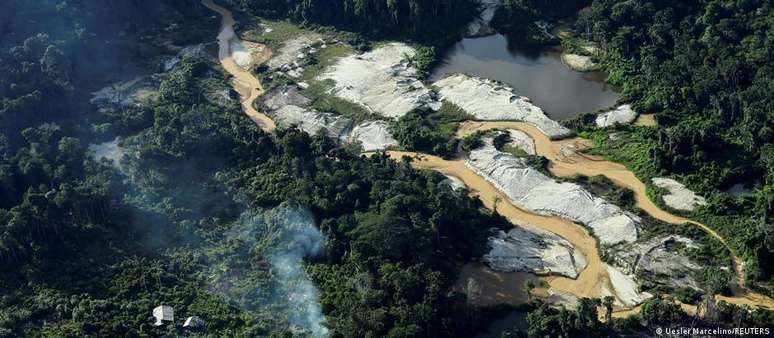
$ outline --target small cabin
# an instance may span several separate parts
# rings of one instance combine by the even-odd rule
[[[186,319],[183,325],[184,328],[191,329],[199,329],[204,327],[205,323],[206,322],[197,316],[191,316]]]
[[[164,305],[160,305],[153,309],[152,313],[156,320],[155,324],[153,325],[160,326],[166,323],[174,321],[174,309],[170,306]]]

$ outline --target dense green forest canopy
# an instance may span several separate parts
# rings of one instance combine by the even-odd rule
[[[208,10],[200,6],[192,6],[176,1],[133,2],[129,1],[95,2],[26,1],[13,0],[3,3],[0,15],[2,26],[0,33],[0,127],[9,145],[17,146],[22,140],[21,133],[25,128],[39,126],[42,122],[73,123],[75,128],[81,128],[83,120],[89,118],[89,92],[115,80],[136,74],[164,50],[153,39],[169,39],[172,44],[183,44],[201,41],[217,27],[217,22],[206,17],[200,20],[201,26],[191,28],[180,34],[164,34],[166,28],[176,22],[185,22],[183,18],[200,16]]]
[[[496,28],[499,32],[511,34],[517,40],[523,41],[531,35],[538,38],[529,42],[556,42],[554,41],[546,41],[538,35],[545,35],[543,34],[535,34],[534,29],[533,22],[543,20],[557,21],[573,17],[581,8],[590,4],[592,0],[503,0],[501,5],[495,12],[492,22],[492,26]]]
[[[323,256],[309,268],[312,277],[322,288],[321,300],[330,328],[346,336],[377,335],[453,336],[472,332],[475,323],[454,317],[475,312],[457,310],[466,307],[464,300],[447,294],[456,263],[481,254],[488,229],[509,224],[503,219],[483,211],[478,201],[450,190],[440,175],[417,171],[381,155],[368,160],[359,156],[356,149],[338,148],[333,140],[288,129],[273,136],[261,132],[235,104],[224,110],[192,94],[227,85],[206,61],[184,60],[161,85],[161,96],[151,106],[143,131],[122,141],[128,152],[122,163],[125,173],[89,159],[78,138],[65,136],[69,131],[50,122],[24,131],[27,139],[16,155],[5,159],[16,180],[39,180],[21,194],[21,201],[2,211],[3,333],[22,335],[88,335],[155,334],[147,319],[150,309],[162,301],[174,305],[177,311],[207,317],[209,331],[262,336],[283,331],[290,309],[266,307],[272,296],[260,294],[226,303],[234,295],[251,295],[257,284],[271,286],[273,273],[267,267],[267,241],[252,237],[248,253],[240,253],[239,239],[228,236],[242,223],[245,209],[256,213],[288,201],[311,211],[327,242]],[[224,300],[206,276],[214,264],[221,273],[216,280],[230,285]],[[114,130],[135,129],[116,119]]]
[[[587,0],[562,2],[526,0],[506,0],[492,22],[498,29],[515,35],[531,29],[524,24],[537,20],[561,20],[573,26],[576,35],[566,42],[593,43],[601,49],[598,57],[609,74],[608,80],[624,87],[622,101],[633,103],[635,110],[642,113],[655,113],[659,128],[628,128],[626,136],[615,142],[608,139],[604,132],[594,131],[596,144],[601,145],[599,153],[626,164],[645,182],[657,176],[676,176],[709,199],[710,205],[691,215],[718,230],[746,260],[748,277],[760,286],[770,285],[774,270],[767,262],[774,258],[774,171],[772,122],[774,118],[771,72],[774,65],[774,12],[771,1],[675,1]],[[594,114],[589,114],[570,124],[579,130],[593,132]],[[736,185],[750,191],[739,196],[731,196],[726,190]]]
[[[142,62],[146,54],[123,55],[109,50],[77,49],[72,44],[98,45],[100,28],[109,36],[123,30],[123,46],[144,49],[136,45],[146,33],[156,36],[169,24],[127,26],[132,16],[122,12],[121,17],[99,19],[123,23],[114,28],[83,26],[83,41],[65,31],[39,31],[26,38],[18,31],[9,32],[18,45],[2,50],[2,118],[0,125],[0,170],[2,177],[0,220],[0,333],[4,336],[159,336],[169,330],[151,326],[150,309],[161,303],[173,305],[179,314],[198,315],[207,321],[205,332],[230,335],[263,336],[289,334],[295,308],[263,290],[282,290],[271,262],[276,231],[243,232],[243,228],[278,207],[307,210],[326,239],[324,253],[310,259],[305,270],[320,289],[320,302],[331,330],[345,336],[468,336],[477,328],[476,311],[468,308],[463,297],[448,293],[458,264],[481,254],[489,229],[507,226],[507,221],[484,210],[477,200],[452,191],[440,175],[419,171],[380,155],[371,159],[359,156],[357,148],[342,148],[323,135],[309,135],[293,129],[266,135],[243,114],[236,100],[224,107],[206,100],[204,93],[228,88],[227,80],[216,62],[186,58],[162,78],[157,99],[105,115],[89,104],[89,91],[114,79],[96,76],[88,66],[89,51],[106,56],[105,63]],[[119,166],[91,158],[86,146],[118,135],[124,137],[120,144],[126,153]],[[17,2],[18,22],[33,19],[38,11],[57,13],[45,27],[63,27],[56,23],[68,10]],[[132,1],[113,4],[140,17],[142,13],[161,16],[157,9],[144,8]],[[71,11],[91,11],[99,17],[113,13],[102,7],[76,3]],[[195,23],[205,12],[184,13],[165,8],[187,18],[177,24]],[[172,36],[174,44],[185,44],[187,38]],[[211,25],[208,36],[214,36],[217,25]],[[52,54],[66,61],[48,61]]]
[[[511,226],[503,217],[488,211],[465,191],[453,192],[440,174],[412,169],[407,160],[398,163],[380,154],[366,158],[355,147],[339,145],[330,138],[286,128],[267,135],[245,116],[233,92],[226,104],[212,101],[207,94],[230,89],[229,78],[212,58],[184,58],[171,71],[161,74],[157,97],[113,112],[102,112],[90,103],[91,92],[113,82],[158,71],[159,56],[175,52],[166,48],[214,40],[218,19],[197,1],[11,1],[0,4],[0,228],[0,336],[156,336],[179,333],[178,328],[152,326],[151,309],[161,303],[174,306],[178,317],[196,314],[207,322],[201,331],[185,332],[192,336],[260,336],[283,337],[310,334],[309,322],[297,318],[298,312],[320,319],[334,337],[471,337],[492,321],[492,314],[513,310],[473,308],[453,286],[460,265],[482,255],[489,230]],[[353,30],[369,37],[397,37],[428,41],[438,37],[447,38],[475,14],[471,1],[290,1],[242,1],[237,5],[255,14]],[[582,299],[578,311],[558,310],[542,304],[528,307],[528,334],[535,336],[592,336],[647,332],[643,326],[677,321],[692,324],[674,304],[656,299],[647,302],[640,317],[606,324],[599,322],[595,305],[609,306],[610,302]],[[394,125],[401,143],[452,157],[458,142],[452,139],[454,124],[464,117],[452,106],[438,112],[415,111]],[[771,313],[728,307],[722,307],[716,323],[762,326],[772,322]],[[118,164],[93,158],[88,146],[119,136],[124,155]],[[289,271],[283,259],[303,241],[293,241],[300,232],[325,245],[307,255],[291,256]],[[668,127],[683,125],[683,117],[704,112],[698,102],[692,111],[664,112],[675,107],[654,105]],[[740,147],[752,173],[767,169],[766,183],[771,183],[770,163],[758,159],[765,151]],[[756,225],[770,216],[771,200],[754,199],[756,214],[748,220]],[[288,301],[298,291],[288,287],[314,288],[316,303]],[[612,4],[596,2],[578,25],[602,13]],[[609,64],[624,67],[639,54],[621,54]],[[630,85],[632,98],[649,93]],[[622,68],[627,76],[640,76],[637,69]],[[613,43],[604,42],[612,56],[618,55]],[[658,161],[662,170],[678,170]],[[766,26],[749,26],[750,33]],[[732,142],[728,132],[721,139]]]
[[[465,26],[477,13],[477,3],[472,0],[228,0],[234,5],[254,15],[272,18],[289,18],[299,23],[332,26],[341,29],[356,32],[370,38],[405,38],[412,39],[432,45],[441,45],[459,36]]]
[[[588,37],[599,42],[606,51],[616,75],[621,74],[627,85],[627,95],[638,102],[640,110],[657,113],[659,123],[663,126],[654,140],[657,144],[654,160],[659,168],[675,172],[694,172],[704,177],[714,177],[713,181],[701,183],[721,187],[759,177],[772,182],[770,151],[774,137],[774,118],[771,74],[774,54],[774,12],[769,1],[700,1],[687,3],[634,1],[595,1],[590,7],[581,11],[576,27]]]
[[[610,80],[625,86],[624,99],[633,102],[636,111],[655,113],[659,124],[657,129],[637,129],[625,140],[629,154],[620,153],[620,158],[636,167],[639,175],[646,181],[655,176],[671,175],[682,176],[691,187],[710,197],[711,206],[700,211],[699,217],[721,230],[748,259],[748,274],[753,280],[766,281],[772,278],[771,260],[774,252],[774,134],[774,94],[771,73],[774,68],[774,14],[771,1],[626,1],[596,0],[578,13],[575,29],[581,37],[597,42],[603,50],[603,61],[610,73]],[[739,197],[732,197],[723,191],[736,184],[746,185],[753,192]]]

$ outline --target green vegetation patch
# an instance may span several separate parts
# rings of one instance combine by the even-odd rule
[[[361,105],[335,96],[329,93],[332,84],[328,83],[333,80],[319,81],[310,81],[309,87],[302,91],[304,95],[312,99],[312,107],[321,112],[328,112],[351,118],[356,124],[365,121],[383,119],[383,117],[377,114],[371,112]]]
[[[394,122],[392,128],[393,135],[402,147],[411,150],[432,153],[448,159],[456,156],[458,146],[460,142],[455,136],[457,128],[460,122],[473,119],[473,117],[454,104],[444,101],[438,112],[430,109],[423,109],[411,111]]]
[[[512,145],[510,145],[511,139],[510,134],[505,130],[490,130],[491,135],[495,135],[492,141],[495,148],[500,151],[508,153],[514,156],[526,159],[529,166],[537,169],[545,175],[553,178],[553,175],[548,168],[550,161],[541,155],[533,155],[526,152],[522,149]]]
[[[285,20],[261,20],[259,24],[255,24],[250,29],[246,29],[242,34],[242,38],[246,40],[252,41],[264,44],[268,46],[273,50],[279,49],[283,42],[309,32],[311,32],[297,25]]]
[[[679,2],[644,3],[618,0],[596,0],[579,12],[574,30],[603,47],[602,62],[609,74],[609,80],[624,87],[623,99],[632,103],[636,111],[656,114],[660,126],[649,132],[635,130],[622,150],[607,146],[599,152],[624,163],[646,182],[654,175],[680,177],[690,188],[708,199],[709,205],[691,215],[718,231],[745,260],[749,284],[762,286],[771,285],[774,278],[774,265],[769,263],[774,255],[774,204],[770,203],[774,184],[774,152],[766,150],[774,148],[774,126],[770,108],[774,99],[771,95],[773,60],[765,51],[767,44],[763,37],[774,28],[771,18],[771,5],[765,1],[733,2],[712,1],[687,3]],[[751,198],[729,199],[722,190],[738,183],[746,183],[751,177],[760,183],[760,188]]]
[[[356,52],[349,44],[341,43],[328,44],[325,48],[320,49],[317,53],[309,55],[309,64],[305,68],[301,76],[300,81],[310,82],[315,81],[316,77],[322,73],[326,69],[336,63],[339,58],[353,54]]]

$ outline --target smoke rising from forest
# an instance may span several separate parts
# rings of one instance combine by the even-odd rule
[[[324,254],[325,240],[321,232],[317,229],[311,212],[299,207],[284,204],[278,207],[266,211],[245,213],[229,232],[226,240],[236,250],[227,254],[229,262],[219,262],[213,271],[219,272],[216,279],[230,286],[226,288],[217,286],[229,299],[249,310],[258,310],[272,313],[272,321],[279,325],[289,325],[291,331],[304,333],[316,337],[327,337],[329,333],[319,301],[319,292],[302,266],[305,259],[318,257]],[[243,262],[260,262],[258,267],[270,270],[268,274],[254,274],[255,268],[244,266]]]
[[[323,247],[323,239],[318,229],[311,228],[292,230],[290,246],[271,254],[270,261],[275,270],[282,286],[281,292],[285,294],[289,307],[299,310],[290,314],[290,320],[293,324],[310,330],[315,337],[327,337],[328,329],[322,325],[324,320],[318,298],[318,291],[301,267],[302,258],[319,254]]]

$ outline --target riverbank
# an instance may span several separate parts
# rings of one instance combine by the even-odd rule
[[[608,75],[600,71],[578,72],[567,67],[563,62],[561,48],[544,46],[531,46],[502,34],[496,34],[480,37],[464,38],[446,51],[440,58],[438,65],[430,72],[429,80],[435,82],[447,76],[460,73],[497,81],[511,86],[518,95],[530,98],[534,104],[544,110],[548,116],[557,121],[571,119],[584,112],[590,113],[613,106],[618,98],[621,89],[604,82]]]
[[[462,124],[457,132],[457,138],[463,138],[476,132],[497,129],[517,129],[529,135],[534,140],[537,153],[550,161],[549,171],[555,176],[564,177],[571,177],[576,175],[589,176],[603,175],[616,184],[629,190],[633,193],[637,207],[656,219],[672,224],[683,224],[688,223],[696,226],[721,242],[731,253],[734,264],[735,276],[738,287],[731,287],[734,294],[730,297],[718,295],[718,300],[723,300],[729,303],[750,305],[774,310],[774,300],[766,296],[751,291],[745,288],[744,266],[742,261],[723,237],[707,225],[674,215],[660,208],[648,197],[646,185],[622,164],[607,161],[599,157],[583,154],[582,150],[591,146],[590,141],[580,138],[552,141],[535,127],[529,124],[521,122],[492,122],[470,121]],[[566,151],[568,144],[572,144],[574,149],[570,152]]]
[[[389,151],[389,155],[396,160],[406,156],[416,158],[413,165],[419,168],[431,169],[460,179],[481,198],[485,206],[507,217],[521,220],[556,234],[567,240],[583,252],[589,263],[576,279],[552,276],[543,278],[551,288],[580,297],[600,297],[603,290],[615,290],[608,267],[601,259],[596,239],[583,226],[558,217],[541,216],[524,211],[513,205],[505,195],[480,176],[465,166],[463,160],[444,160],[438,157],[410,152]],[[561,177],[578,175],[589,176],[604,175],[617,184],[630,190],[634,193],[637,206],[655,218],[671,224],[681,224],[689,222],[698,226],[725,244],[725,240],[707,226],[671,214],[659,208],[647,197],[645,185],[624,166],[578,152],[590,145],[588,140],[576,139],[553,141],[532,125],[521,122],[469,122],[461,125],[457,133],[459,139],[475,132],[499,128],[508,128],[521,130],[534,138],[537,153],[551,161],[550,172]],[[229,12],[207,0],[203,0],[203,4],[223,15],[223,28],[218,37],[220,49],[219,56],[224,68],[235,77],[235,88],[242,94],[244,111],[265,130],[270,132],[276,126],[270,118],[254,109],[252,102],[263,93],[260,81],[234,63],[231,47],[232,39],[238,39],[233,32],[233,20]],[[743,290],[734,296],[723,299],[730,302],[745,303],[771,309],[771,299]],[[735,269],[740,286],[744,286],[743,267],[735,257]],[[577,151],[567,152],[567,145],[571,145]]]
[[[547,276],[542,278],[551,288],[561,293],[569,293],[578,297],[589,297],[596,298],[600,297],[602,288],[611,289],[607,266],[600,258],[598,245],[596,240],[585,227],[562,218],[553,216],[543,216],[525,211],[512,204],[507,196],[465,165],[464,160],[445,160],[440,157],[412,152],[398,151],[388,151],[388,155],[395,160],[400,160],[405,156],[413,159],[412,166],[423,169],[430,169],[449,176],[454,176],[463,182],[473,194],[479,197],[485,207],[496,211],[501,215],[509,219],[516,219],[534,225],[539,228],[555,234],[569,241],[585,255],[587,262],[586,268],[574,279],[556,276]]]
[[[215,4],[212,0],[202,0],[202,4],[208,8],[218,13],[222,18],[221,30],[217,37],[219,49],[218,55],[222,66],[226,71],[233,76],[233,82],[234,90],[240,95],[243,108],[246,114],[261,127],[264,131],[271,132],[276,128],[275,122],[268,116],[256,110],[253,106],[254,101],[265,92],[264,91],[260,81],[247,70],[239,66],[235,60],[233,46],[240,45],[239,39],[234,30],[235,21],[231,12],[220,6]],[[267,54],[259,58],[263,60],[268,60],[271,56],[269,48],[264,46],[263,49]]]

